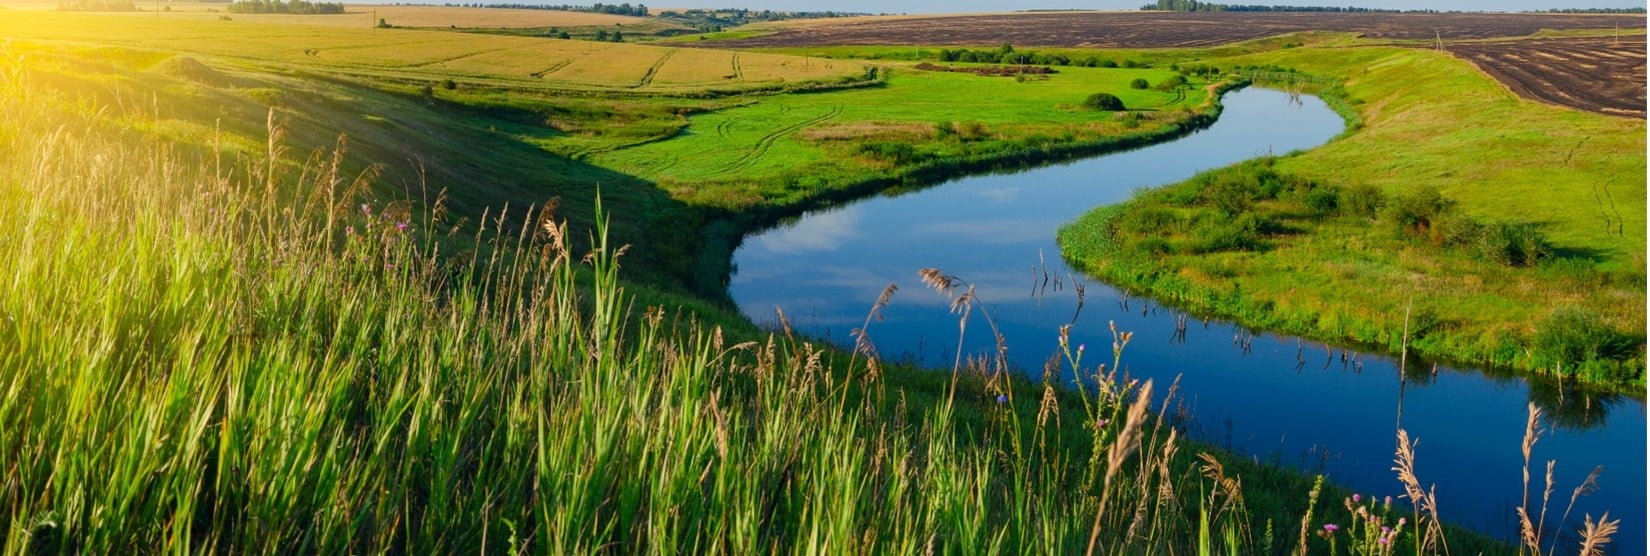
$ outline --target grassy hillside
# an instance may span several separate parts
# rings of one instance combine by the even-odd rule
[[[1069,68],[1047,76],[991,77],[781,55],[423,31],[354,29],[287,24],[35,12],[0,21],[0,31],[42,58],[41,79],[71,94],[95,94],[132,120],[151,111],[173,138],[256,149],[257,126],[269,106],[292,128],[295,147],[306,151],[333,144],[341,133],[352,141],[344,165],[357,173],[376,163],[387,176],[374,191],[386,198],[432,199],[445,189],[449,210],[473,223],[507,205],[517,209],[559,198],[568,206],[589,206],[599,188],[617,210],[613,233],[619,242],[639,245],[631,264],[645,280],[716,294],[726,270],[726,247],[738,230],[704,229],[708,221],[733,215],[760,221],[898,181],[965,168],[983,169],[1117,147],[1186,128],[1212,108],[1200,83],[1178,91],[1134,90],[1127,83],[1139,77],[1157,83],[1170,74],[1166,70]],[[1121,95],[1132,111],[1100,113],[1079,107],[1085,97],[1103,91]],[[576,226],[592,224],[587,210],[567,214]],[[658,229],[677,230],[664,238],[648,238]]]
[[[1400,349],[1409,313],[1410,347],[1432,355],[1477,363],[1538,369],[1642,388],[1645,316],[1645,122],[1569,110],[1521,100],[1470,65],[1442,53],[1416,49],[1358,48],[1329,50],[1295,49],[1225,60],[1225,64],[1286,66],[1342,83],[1335,93],[1363,123],[1360,129],[1324,147],[1278,159],[1267,166],[1213,174],[1087,216],[1061,233],[1067,255],[1108,279],[1202,310],[1232,316],[1256,326]],[[1197,224],[1224,211],[1223,219],[1252,214],[1249,246],[1196,247],[1196,237],[1217,232]],[[1523,262],[1485,251],[1523,229],[1538,254]],[[1439,213],[1414,221],[1413,203],[1434,191]],[[1219,205],[1221,195],[1243,196],[1238,211]]]
[[[1332,550],[1338,545],[1406,549],[1438,540],[1434,515],[1314,485],[1307,477],[1199,451],[1153,409],[1173,387],[1119,379],[1116,353],[1101,366],[1071,348],[1066,364],[1091,377],[1093,390],[1020,382],[997,365],[928,373],[873,364],[862,354],[823,350],[786,334],[763,336],[705,324],[712,312],[682,313],[673,297],[626,284],[619,276],[625,250],[607,239],[605,228],[571,230],[554,211],[536,211],[508,234],[492,225],[454,237],[438,202],[427,211],[366,196],[327,151],[309,159],[285,146],[278,124],[226,161],[211,150],[134,129],[145,121],[95,97],[70,95],[8,47],[0,58],[0,226],[14,232],[0,246],[0,368],[0,513],[7,523],[0,550],[8,554],[74,552],[652,552],[736,553],[852,550],[870,552],[1142,552]],[[1507,549],[1453,530],[1446,541],[1459,552]]]

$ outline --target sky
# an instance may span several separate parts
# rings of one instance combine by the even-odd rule
[[[655,0],[659,7],[724,7],[794,11],[834,11],[876,13],[937,13],[994,12],[1036,9],[1072,9],[1133,10],[1153,0]],[[1644,0],[1372,0],[1358,1],[1336,0],[1216,0],[1222,3],[1235,4],[1341,6],[1406,10],[1421,9],[1473,11],[1516,11],[1587,7],[1614,8],[1645,7]],[[607,3],[638,2],[638,0],[606,0]],[[650,6],[655,2],[639,1]]]

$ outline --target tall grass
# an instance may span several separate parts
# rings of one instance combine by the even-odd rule
[[[1016,384],[997,355],[960,363],[941,396],[896,386],[857,359],[785,334],[739,343],[671,308],[635,306],[618,276],[624,247],[608,243],[600,205],[588,242],[573,240],[551,204],[516,216],[497,215],[462,235],[443,221],[440,206],[361,204],[359,182],[338,172],[339,153],[321,153],[302,164],[286,154],[273,125],[262,157],[246,160],[196,159],[160,143],[123,140],[95,110],[74,111],[75,101],[36,94],[15,79],[0,89],[0,155],[0,281],[0,531],[0,552],[425,553],[737,553],[808,552],[1241,553],[1282,551],[1268,524],[1263,536],[1247,511],[1241,482],[1213,454],[1191,459],[1177,429],[1151,411],[1153,384],[1130,381],[1120,362],[1130,335],[1117,331],[1109,365],[1084,365],[1085,346],[1065,343],[1060,366],[1084,370],[1082,385]],[[1606,542],[1612,522],[1600,522],[1588,547]],[[964,328],[974,300],[956,296]]]

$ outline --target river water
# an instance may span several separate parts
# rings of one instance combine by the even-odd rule
[[[900,289],[869,333],[881,356],[949,368],[957,347],[958,317],[947,311],[947,298],[921,285],[917,270],[933,266],[975,285],[977,297],[1002,329],[1014,365],[1037,375],[1057,346],[1057,327],[1072,321],[1072,341],[1109,357],[1110,322],[1135,335],[1122,360],[1133,377],[1155,377],[1161,390],[1178,377],[1187,423],[1195,436],[1254,458],[1326,473],[1331,480],[1378,498],[1403,492],[1391,468],[1397,426],[1420,440],[1415,471],[1422,482],[1436,484],[1441,517],[1508,539],[1516,534],[1514,509],[1521,501],[1522,438],[1528,402],[1536,402],[1547,412],[1549,433],[1535,446],[1531,495],[1538,498],[1546,460],[1558,460],[1550,523],[1559,519],[1572,489],[1596,466],[1604,466],[1598,491],[1581,499],[1572,515],[1622,517],[1622,530],[1612,543],[1617,554],[1646,554],[1646,415],[1644,402],[1626,397],[1590,394],[1491,372],[1411,360],[1404,381],[1393,358],[1359,352],[1315,343],[1188,316],[1083,277],[1064,264],[1054,240],[1056,229],[1094,207],[1124,201],[1136,189],[1181,181],[1201,171],[1255,157],[1318,147],[1344,130],[1344,121],[1316,98],[1251,87],[1224,95],[1224,113],[1212,127],[1180,139],[1150,147],[1006,174],[968,176],[913,192],[876,196],[811,213],[746,238],[735,254],[729,293],[750,319],[771,324],[778,306],[796,329],[845,345],[885,286],[896,283]],[[977,312],[966,333],[964,353],[987,353],[994,342]],[[1185,317],[1184,337],[1176,334],[1176,322]],[[1085,285],[1081,312],[1075,285]]]

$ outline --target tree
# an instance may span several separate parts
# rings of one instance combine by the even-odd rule
[[[604,42],[608,40],[608,34],[606,30],[598,30],[595,36],[595,40],[599,42]]]
[[[1132,89],[1143,90],[1148,88],[1149,84],[1147,80],[1143,78],[1136,78],[1130,82],[1130,86]]]
[[[555,36],[559,39],[569,39],[571,38],[570,34],[566,31],[561,31]]]
[[[1084,106],[1094,110],[1105,111],[1121,111],[1126,109],[1121,99],[1109,93],[1096,93],[1086,98],[1083,103]]]
[[[621,31],[614,31],[611,38],[612,42],[620,43],[618,42],[624,42],[624,38]]]

